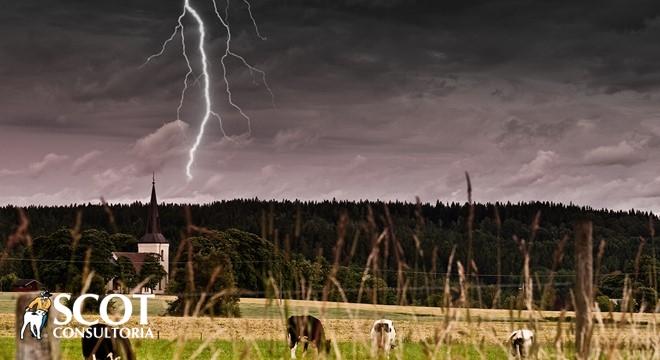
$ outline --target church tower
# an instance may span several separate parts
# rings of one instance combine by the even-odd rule
[[[157,254],[160,259],[160,263],[163,267],[166,273],[165,277],[161,281],[155,291],[157,293],[163,293],[167,287],[169,274],[169,241],[162,235],[161,230],[155,186],[155,175],[152,181],[152,189],[150,202],[148,211],[146,232],[142,238],[138,241],[138,253],[150,253]]]

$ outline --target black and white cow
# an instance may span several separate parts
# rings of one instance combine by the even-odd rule
[[[520,359],[525,358],[530,355],[530,352],[534,342],[534,334],[531,330],[525,329],[521,329],[512,332],[509,336],[508,340],[510,344],[511,355],[515,357]]]
[[[86,330],[82,339],[82,349],[84,360],[135,360],[135,356],[132,350],[129,339],[119,336],[115,336],[114,332],[107,325],[101,324],[96,324],[91,326]]]
[[[382,319],[374,321],[370,333],[372,357],[376,357],[379,351],[383,351],[386,356],[389,355],[389,351],[394,347],[396,336],[396,331],[393,324],[393,321],[388,319]]]
[[[296,351],[298,343],[304,343],[304,348],[303,352],[307,352],[308,344],[311,343],[319,352],[324,351],[329,354],[330,348],[330,341],[326,340],[323,326],[319,320],[312,316],[307,315],[305,316],[292,316],[287,319],[287,339],[291,354],[291,359],[296,359]]]

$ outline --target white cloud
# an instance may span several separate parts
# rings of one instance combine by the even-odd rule
[[[205,192],[216,192],[220,189],[224,179],[225,179],[225,175],[217,174],[212,176],[206,181],[202,187],[202,191]]]
[[[52,206],[65,205],[77,203],[93,202],[95,198],[87,198],[86,195],[77,188],[65,187],[56,192],[35,192],[28,195],[11,195],[0,197],[0,205],[28,206],[36,204],[47,206]]]
[[[41,175],[48,170],[55,168],[70,158],[65,155],[61,155],[54,153],[48,153],[40,160],[29,164],[26,168],[13,170],[11,169],[0,169],[0,176],[24,175],[34,177],[40,176]]]
[[[22,173],[20,170],[4,169],[0,169],[0,177],[6,176],[17,175],[21,174]]]
[[[531,161],[523,165],[516,174],[513,175],[511,179],[504,186],[524,186],[532,184],[544,178],[549,170],[557,163],[558,155],[552,151],[539,150],[535,158]]]
[[[585,163],[592,165],[618,165],[631,166],[644,160],[644,157],[641,151],[643,144],[634,143],[624,140],[616,145],[606,146],[600,146],[590,150],[585,153],[584,158]]]
[[[124,192],[131,189],[130,184],[136,175],[136,171],[135,167],[131,165],[128,165],[120,169],[110,168],[105,170],[105,171],[94,174],[92,178],[95,184],[95,188],[99,191],[100,195],[105,196]]]
[[[271,178],[276,175],[280,167],[279,165],[273,164],[269,164],[267,165],[262,167],[260,171],[262,176],[262,177],[266,179]]]
[[[69,157],[65,155],[60,155],[53,153],[49,153],[40,161],[30,164],[27,171],[28,174],[34,176],[39,176],[45,171],[53,168],[67,160]]]
[[[209,145],[210,148],[217,149],[240,149],[244,148],[253,143],[254,139],[249,134],[245,133],[246,134],[227,136],[223,136],[220,140],[213,143]]]
[[[138,140],[132,148],[132,152],[138,160],[137,169],[140,174],[145,174],[160,170],[166,162],[179,157],[186,153],[187,149],[185,146],[187,142],[186,135],[189,125],[181,120],[176,120],[165,124],[154,132]]]
[[[74,175],[78,174],[95,166],[96,164],[94,161],[98,159],[102,152],[98,150],[93,150],[88,152],[75,159],[72,165],[72,172]]]
[[[317,133],[302,129],[298,128],[299,129],[290,129],[279,131],[275,136],[273,140],[273,144],[277,150],[294,150],[300,147],[310,145],[314,143],[318,140],[319,136]]]
[[[352,170],[358,168],[362,166],[368,162],[368,159],[364,156],[358,154],[349,162],[347,168],[348,170]]]

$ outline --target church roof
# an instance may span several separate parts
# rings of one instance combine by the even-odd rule
[[[158,208],[158,204],[156,195],[155,184],[155,177],[152,183],[152,187],[151,198],[148,211],[147,221],[147,225],[145,234],[139,241],[139,243],[168,243],[168,240],[162,235],[159,215]]]
[[[144,235],[143,236],[139,242],[142,243],[169,243],[167,239],[162,234],[158,233],[148,233]]]

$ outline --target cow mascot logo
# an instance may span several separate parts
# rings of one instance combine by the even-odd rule
[[[51,297],[51,293],[44,289],[26,308],[23,318],[23,324],[20,333],[21,340],[23,341],[25,329],[29,327],[32,336],[41,341],[41,332],[47,323],[49,310],[52,304]]]

